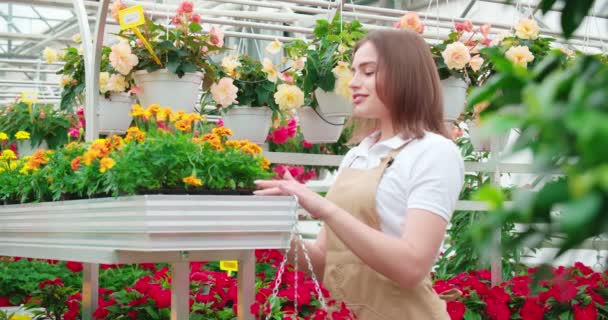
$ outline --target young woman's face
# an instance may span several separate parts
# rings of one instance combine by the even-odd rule
[[[357,51],[352,62],[353,78],[349,84],[353,94],[352,94],[354,109],[354,116],[367,119],[377,119],[381,120],[390,118],[390,112],[377,95],[376,87],[377,85],[376,76],[378,68],[378,55],[377,51],[371,42],[365,42]]]

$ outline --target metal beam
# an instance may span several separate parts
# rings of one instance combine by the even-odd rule
[[[461,18],[465,18],[477,1],[478,0],[470,0],[469,2],[463,11],[460,16]]]
[[[49,23],[45,17],[41,15],[37,9],[33,6],[30,6],[32,10],[37,14],[40,19],[41,20],[48,26],[49,30],[52,30],[53,28]]]

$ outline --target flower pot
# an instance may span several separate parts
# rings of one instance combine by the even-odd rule
[[[347,99],[339,95],[334,92],[327,92],[319,88],[314,91],[316,100],[317,100],[320,112],[324,115],[331,116],[350,116],[352,113],[352,103]]]
[[[130,115],[131,107],[135,103],[135,99],[130,95],[126,93],[112,93],[108,99],[101,95],[100,94],[98,112],[100,133],[105,134],[121,134],[125,132],[131,124],[132,118]]]
[[[455,121],[464,110],[468,85],[464,80],[454,77],[450,77],[441,81],[443,100],[443,116],[445,121]]]
[[[304,136],[305,141],[315,144],[318,143],[334,143],[339,140],[344,124],[346,117],[343,115],[324,115],[322,119],[312,107],[303,107],[297,109],[300,127]]]
[[[150,73],[145,70],[141,70],[134,73],[134,79],[137,86],[141,88],[143,92],[137,94],[140,104],[145,108],[152,104],[158,104],[164,107],[169,106],[176,110],[183,110],[187,113],[194,111],[198,98],[203,76],[203,72],[187,73],[181,78],[166,69],[161,69]]]
[[[469,137],[471,142],[473,146],[476,151],[491,151],[491,141],[492,139],[485,134],[483,128],[474,122],[470,120],[467,124],[469,131]],[[497,143],[495,151],[500,152],[504,150],[508,141],[509,133],[505,133],[496,137],[496,143]]]
[[[47,141],[43,141],[36,146],[32,146],[30,140],[20,140],[18,141],[17,142],[17,150],[20,158],[34,154],[36,151],[41,150],[48,150],[48,146],[46,142]]]
[[[255,107],[239,106],[224,111],[222,117],[224,124],[224,126],[232,130],[233,134],[232,139],[240,140],[245,139],[257,144],[263,144],[267,138],[272,122],[272,110],[267,107]]]

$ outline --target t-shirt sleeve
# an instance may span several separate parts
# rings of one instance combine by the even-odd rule
[[[407,207],[427,210],[442,217],[449,222],[454,211],[464,182],[464,162],[457,147],[450,140],[446,140],[439,143],[435,144],[422,152],[411,168]]]

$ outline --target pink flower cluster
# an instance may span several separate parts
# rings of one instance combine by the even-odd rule
[[[84,108],[81,106],[79,106],[76,111],[77,117],[77,121],[75,125],[67,131],[70,138],[77,139],[79,139],[82,135],[84,133],[86,122],[85,123]]]
[[[277,177],[283,177],[288,170],[292,177],[301,183],[305,183],[310,180],[316,178],[316,172],[313,170],[305,170],[305,168],[301,166],[296,166],[278,165],[273,168],[273,172],[276,173]]]
[[[283,144],[287,142],[291,138],[295,137],[297,130],[297,123],[295,119],[290,119],[286,126],[282,126],[274,130],[268,135],[267,140],[272,140],[273,143],[278,144]]]

